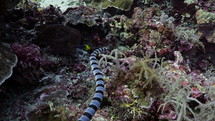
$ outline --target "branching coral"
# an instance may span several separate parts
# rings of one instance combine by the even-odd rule
[[[121,69],[116,71],[117,75],[113,78],[113,80],[109,82],[110,84],[111,85],[107,87],[107,92],[109,96],[109,97],[114,104],[114,105],[121,104],[121,108],[116,110],[117,115],[123,115],[124,118],[129,119],[144,119],[145,115],[149,115],[146,110],[149,110],[153,102],[153,98],[155,98],[159,97],[157,93],[161,91],[160,88],[157,75],[156,68],[159,68],[158,59],[152,59],[138,60],[136,57],[135,61],[131,61],[131,64],[129,64],[129,69],[125,71]]]
[[[157,60],[155,59],[147,59],[145,60],[136,62],[132,68],[131,69],[131,73],[136,73],[138,76],[138,81],[145,80],[146,80],[146,81],[142,88],[149,87],[147,86],[152,87],[152,85],[153,81],[158,80],[158,79],[155,69],[152,68],[148,66],[148,62],[151,62]]]
[[[170,32],[167,32],[171,35],[165,35],[167,38],[167,36],[171,36],[171,38],[169,38],[171,42],[172,43],[168,45],[172,48],[174,47],[178,48],[178,50],[182,52],[182,51],[186,51],[186,52],[190,51],[194,51],[198,48],[200,48],[204,49],[204,45],[203,44],[200,40],[200,35],[198,33],[197,29],[193,27],[191,28],[180,26],[175,27],[175,25],[173,23],[175,19],[171,17],[169,17],[164,13],[162,13],[161,17],[160,15],[160,20],[162,24],[162,25],[158,27],[158,31],[159,31],[163,34],[165,34],[166,29],[163,28],[168,28]],[[164,43],[166,41],[165,39]],[[167,42],[166,44],[168,44]]]
[[[179,75],[179,77],[174,79],[176,79],[176,82],[172,83],[173,82],[169,82],[170,78],[166,80],[165,84],[165,88],[170,91],[167,93],[165,93],[164,100],[165,103],[161,105],[161,107],[166,108],[166,104],[171,104],[174,108],[175,111],[177,115],[177,119],[178,121],[185,120],[190,120],[188,121],[195,120],[203,120],[205,119],[210,120],[215,118],[214,115],[214,101],[205,103],[205,104],[200,101],[197,97],[191,97],[193,90],[191,87],[182,85],[180,76],[187,76],[184,78],[188,78],[188,82],[191,83],[192,81],[190,80],[188,75]],[[190,104],[192,104],[195,103],[199,106],[194,107]],[[171,76],[174,77],[174,75]],[[164,81],[163,79],[162,81]]]
[[[194,29],[190,29],[190,30],[187,28],[182,27],[180,26],[174,27],[174,24],[173,23],[175,19],[172,17],[167,17],[169,16],[164,13],[162,13],[160,17],[160,19],[161,23],[162,23],[167,27],[171,29],[172,29],[173,32],[176,37],[176,41],[182,40],[185,41],[195,43],[199,42],[199,38],[200,38],[197,34],[196,30]]]
[[[131,120],[129,119],[136,120],[143,120],[144,118],[144,112],[142,108],[138,106],[138,100],[134,100],[133,102],[129,103],[124,103],[120,105],[120,109],[117,110],[122,110],[121,115],[119,114],[120,117],[124,120]]]
[[[122,60],[126,58],[126,55],[117,49],[115,49],[111,51],[109,55],[103,54],[100,55],[102,56],[101,59],[100,58],[99,63],[100,67],[103,62],[104,65],[103,66],[111,65],[113,67],[117,70],[119,70],[123,64],[120,63],[120,60]],[[111,62],[108,62],[108,60],[111,60]],[[115,64],[117,65],[114,65]]]
[[[204,91],[202,90],[207,89],[212,87],[208,85],[207,86],[209,87],[201,86],[202,84],[200,83],[207,81],[206,78],[195,78],[197,75],[193,76],[186,73],[186,72],[182,66],[179,62],[183,61],[183,58],[180,58],[180,61],[178,60],[179,58],[177,58],[174,64],[171,64],[161,69],[159,74],[160,78],[160,81],[163,85],[164,90],[163,99],[164,103],[160,105],[160,109],[162,106],[162,109],[167,108],[167,104],[171,104],[174,108],[174,110],[177,115],[177,121],[185,120],[192,121],[190,120],[195,120],[214,119],[214,100],[209,101],[204,95]]]
[[[192,29],[190,30],[187,28],[180,27],[176,27],[174,33],[177,38],[176,41],[181,40],[182,40],[193,43],[199,43],[200,36],[198,36],[196,30]]]

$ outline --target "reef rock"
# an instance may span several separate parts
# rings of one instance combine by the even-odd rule
[[[12,8],[20,2],[20,0],[0,0],[0,13],[4,12],[7,8],[8,9]]]
[[[0,85],[7,79],[11,76],[13,71],[12,72],[13,68],[14,67],[15,67],[17,63],[17,59],[18,60],[16,55],[11,52],[10,52],[9,48],[4,45],[2,45],[4,44],[0,42],[0,63],[1,67],[0,72]]]
[[[60,114],[56,111],[52,111],[50,106],[47,104],[43,104],[45,105],[42,105],[36,109],[31,112],[27,114],[28,120],[29,121],[61,121],[63,120],[59,117],[56,117],[57,114]]]
[[[47,51],[53,54],[58,55],[68,55],[72,54],[72,53],[78,45],[80,43],[81,39],[81,35],[79,31],[69,27],[62,25],[48,25],[39,33],[37,37],[34,41],[35,44],[41,47],[47,47]]]
[[[89,27],[91,27],[95,25],[96,25],[96,20],[100,18],[98,17],[100,16],[96,15],[96,10],[88,7],[82,6],[74,8],[69,8],[63,13],[65,20],[65,24],[68,25],[72,25],[85,24]]]

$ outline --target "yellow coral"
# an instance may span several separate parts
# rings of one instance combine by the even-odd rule
[[[120,105],[120,107],[127,108],[130,114],[132,114],[134,118],[136,115],[139,116],[143,113],[141,112],[143,112],[141,108],[139,107],[138,107],[137,103],[138,105],[138,100],[135,100],[131,103],[124,103]]]
[[[132,70],[136,71],[138,72],[139,70],[138,77],[138,81],[144,80],[143,79],[144,76],[146,82],[145,83],[143,87],[143,88],[149,85],[152,86],[152,82],[155,80],[159,80],[158,79],[155,69],[149,67],[148,64],[150,62],[158,60],[159,59],[147,59],[145,60],[136,62],[134,66],[133,65]]]

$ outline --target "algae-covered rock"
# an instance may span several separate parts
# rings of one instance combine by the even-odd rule
[[[65,22],[66,25],[71,25],[71,24],[73,25],[84,24],[88,26],[89,27],[91,27],[97,24],[96,21],[98,19],[99,19],[97,15],[96,14],[97,11],[94,9],[88,7],[80,6],[82,7],[71,8],[73,9],[69,8],[63,13],[66,21]]]
[[[43,104],[45,105],[42,105],[36,109],[31,112],[27,114],[28,120],[29,121],[61,121],[63,120],[59,117],[56,117],[57,113],[58,114],[60,113],[56,111],[52,111],[49,105],[47,104]]]
[[[215,43],[215,13],[211,12],[207,12],[203,10],[198,10],[196,13],[196,18],[199,29],[199,31],[202,37],[205,37],[209,43]]]
[[[56,104],[60,103],[66,100],[68,95],[69,95],[68,91],[64,90],[58,90],[56,91],[55,91],[47,95],[42,98],[42,101],[47,102],[51,101],[52,102]]]
[[[133,2],[133,0],[94,0],[92,3],[92,5],[98,7],[96,8],[105,9],[109,7],[113,7],[118,9],[127,11],[130,10],[131,6]]]
[[[7,79],[11,76],[13,71],[12,71],[14,66],[17,64],[17,59],[16,55],[11,52],[10,52],[9,48],[8,48],[0,42],[0,63],[1,67],[0,72],[0,85]]]
[[[186,0],[183,2],[189,5],[195,3],[195,0]]]
[[[207,12],[203,10],[199,10],[196,12],[196,16],[197,24],[201,24],[199,25],[204,24],[215,24],[215,13],[211,12]]]

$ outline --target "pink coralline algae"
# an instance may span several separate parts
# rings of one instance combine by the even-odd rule
[[[36,46],[38,45],[30,44],[20,44],[14,43],[16,44],[12,44],[11,47],[12,51],[16,54],[20,62],[35,64],[36,63],[40,63],[41,59],[40,47]]]
[[[116,92],[113,92],[116,97],[115,98],[116,100],[120,100],[122,102],[131,102],[132,100],[131,95],[132,97],[131,92],[131,90],[124,85],[122,86],[117,88]]]
[[[41,57],[40,48],[37,46],[33,44],[11,44],[10,49],[16,54],[18,58],[18,63],[15,69],[16,73],[17,74],[13,75],[14,78],[18,83],[23,84],[33,84],[37,83],[43,74],[43,72],[41,68],[41,63],[42,59]],[[21,76],[24,79],[20,79]]]
[[[73,71],[77,72],[81,72],[85,70],[86,68],[86,66],[82,64],[74,64],[74,66],[70,69]]]

